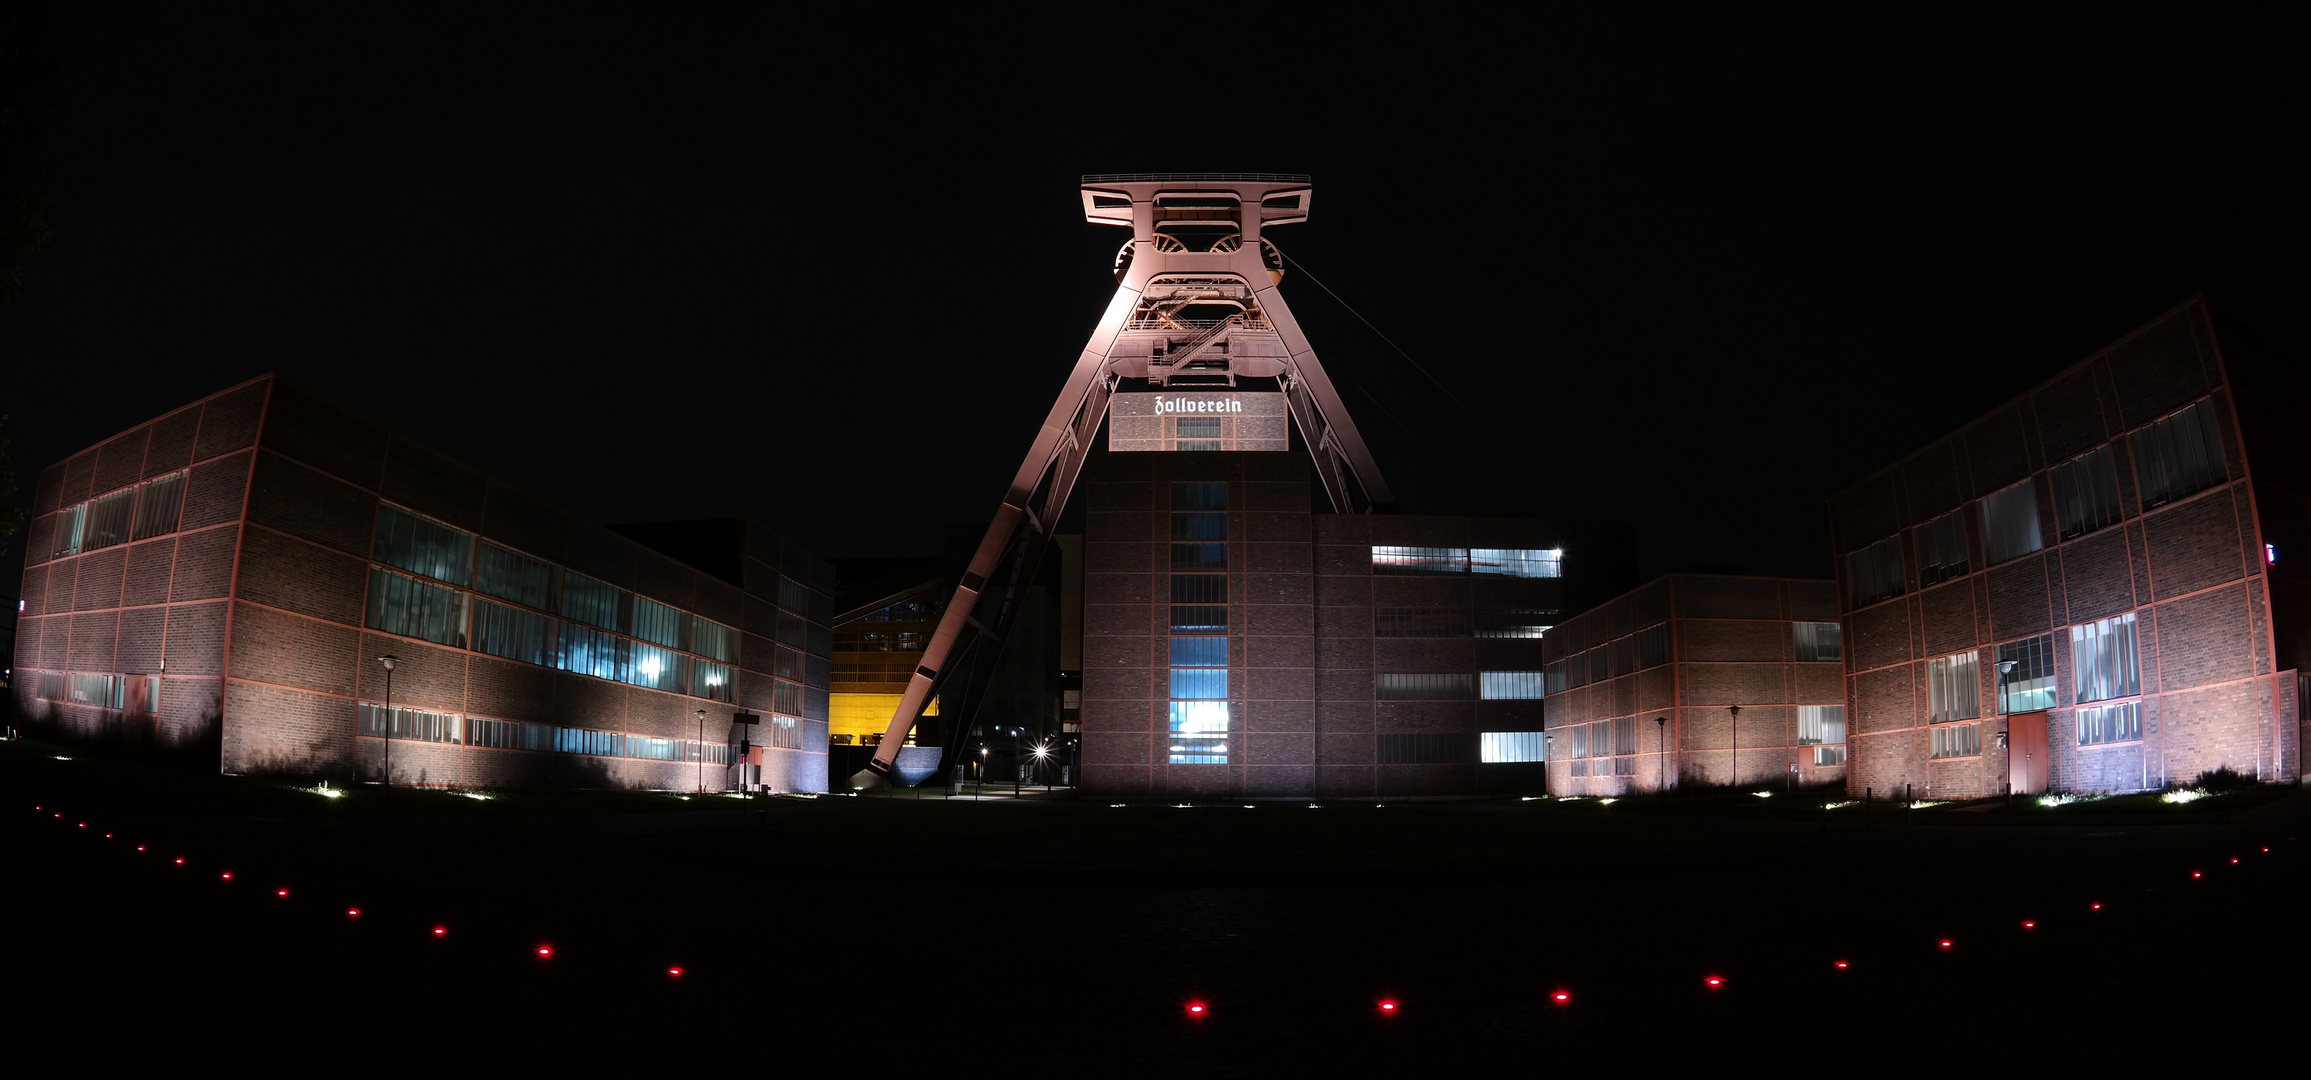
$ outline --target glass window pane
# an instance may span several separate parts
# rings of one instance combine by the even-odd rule
[[[1224,510],[1228,508],[1227,487],[1226,482],[1173,482],[1170,487],[1172,510]]]
[[[1985,497],[1980,501],[1986,561],[1992,565],[2038,550],[2043,546],[2033,481],[2025,480]]]
[[[637,637],[671,649],[680,649],[685,646],[684,635],[689,619],[686,613],[643,597],[636,596],[633,602],[634,623],[633,634]]]
[[[1538,700],[1544,696],[1545,682],[1543,673],[1538,671],[1479,671],[1480,698],[1486,700]]]
[[[552,572],[551,565],[487,541],[481,541],[475,589],[486,594],[541,610],[549,609]]]
[[[473,535],[432,520],[419,517],[398,507],[380,503],[373,556],[378,561],[428,577],[463,586],[469,583],[475,544]]]
[[[582,575],[572,573],[565,576],[561,612],[564,616],[613,631],[624,631],[625,591]]]
[[[543,666],[553,662],[554,620],[529,611],[484,600],[475,600],[474,605],[474,623],[473,646],[476,651]]]
[[[1561,576],[1562,549],[1489,549],[1477,548],[1470,551],[1470,568],[1472,573],[1501,575],[1528,578],[1556,578]]]

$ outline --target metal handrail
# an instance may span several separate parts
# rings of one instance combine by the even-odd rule
[[[1160,172],[1147,173],[1082,174],[1082,183],[1162,182],[1169,181],[1243,181],[1297,183],[1312,183],[1309,174],[1210,172]]]

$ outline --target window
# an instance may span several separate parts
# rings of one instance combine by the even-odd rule
[[[1384,607],[1377,610],[1376,636],[1386,638],[1466,638],[1472,636],[1468,610],[1459,608],[1415,607],[1411,608]]]
[[[1586,652],[1589,682],[1602,682],[1612,677],[1609,650],[1606,646],[1598,646]]]
[[[775,680],[773,684],[773,707],[775,711],[790,713],[799,713],[803,711],[803,686],[799,683],[781,680]]]
[[[624,681],[626,664],[626,640],[605,632],[565,622],[562,628],[558,666],[564,670],[615,681]]]
[[[1584,725],[1563,729],[1562,733],[1566,736],[1568,744],[1566,756],[1573,759],[1584,759],[1590,756],[1589,726]]]
[[[690,617],[681,611],[638,595],[633,602],[633,636],[670,649],[680,649],[685,647],[684,634]]]
[[[1980,717],[1978,652],[1968,652],[1929,661],[1927,673],[1929,695],[1930,723],[1937,723]]]
[[[1172,513],[1171,518],[1171,539],[1175,541],[1225,541],[1227,537],[1227,514],[1223,512],[1194,512],[1190,513]]]
[[[124,680],[116,676],[107,674],[73,674],[68,677],[68,690],[65,699],[73,703],[109,709],[121,709],[124,705]]]
[[[680,693],[686,689],[688,681],[687,670],[688,658],[655,645],[637,641],[630,644],[631,652],[625,681],[633,685]]]
[[[1470,569],[1472,573],[1501,575],[1525,578],[1557,578],[1561,576],[1562,549],[1489,549],[1477,548],[1470,551]]]
[[[1546,666],[1546,693],[1551,695],[1565,692],[1568,688],[1566,677],[1566,663],[1561,660]]]
[[[801,648],[807,647],[808,624],[803,615],[780,608],[777,614],[778,639],[781,643]],[[883,643],[875,648],[879,651],[889,651],[888,638],[882,635],[869,635],[870,638],[880,638]]]
[[[2071,461],[2054,466],[2050,471],[2059,535],[2065,539],[2079,536],[2117,522],[2121,515],[2113,451],[2106,446]]]
[[[588,577],[573,573],[566,575],[560,612],[565,616],[612,631],[623,631],[625,627],[625,591]]]
[[[546,563],[483,540],[480,544],[476,589],[483,593],[541,610],[550,610],[552,568]]]
[[[1543,732],[1532,731],[1528,732],[1485,732],[1480,734],[1480,763],[1518,763],[1541,762],[1546,761],[1546,738]]]
[[[36,692],[37,699],[51,701],[62,701],[69,700],[69,682],[67,674],[54,672],[40,672]]]
[[[1996,654],[1999,662],[2013,661],[2016,665],[2004,679],[2004,709],[2009,712],[2028,712],[2053,708],[2056,704],[2056,678],[2053,657],[2053,634],[2047,634],[1999,647]]]
[[[1215,574],[1178,574],[1171,577],[1171,630],[1224,631],[1228,625],[1227,598],[1227,576]]]
[[[1842,637],[1841,624],[1834,622],[1797,622],[1792,625],[1796,662],[1832,662],[1842,660]]]
[[[1175,637],[1171,639],[1170,697],[1176,699],[1224,699],[1228,696],[1227,637]]]
[[[1934,759],[1978,756],[1981,751],[1980,738],[1981,724],[1964,724],[1952,726],[1932,728],[1930,757]]]
[[[1850,607],[1858,607],[1903,594],[1904,581],[1899,536],[1888,538],[1847,555],[1846,562]]]
[[[463,586],[469,583],[475,548],[474,535],[416,515],[389,504],[380,503],[378,512],[374,550],[376,560],[417,574]]]
[[[2082,746],[2131,741],[2138,741],[2142,738],[2139,703],[2130,701],[2108,706],[2080,708],[2077,712],[2078,732],[2078,743]]]
[[[697,697],[732,703],[734,699],[733,671],[730,667],[702,660],[692,661],[690,695]]]
[[[1382,673],[1377,676],[1377,700],[1467,700],[1475,697],[1476,681],[1472,673]]]
[[[77,554],[81,549],[86,517],[87,503],[78,504],[60,512],[55,531],[53,557],[62,557]]]
[[[144,482],[137,490],[136,520],[133,539],[142,540],[176,531],[180,522],[187,472],[181,471]]]
[[[2148,509],[2202,490],[2226,478],[2217,425],[2209,402],[2202,401],[2129,436],[2140,485],[2142,506]]]
[[[1176,571],[1223,570],[1227,567],[1227,545],[1223,543],[1172,543],[1171,548],[1171,568]]]
[[[1173,482],[1171,486],[1171,509],[1176,510],[1225,510],[1228,506],[1226,482]]]
[[[702,617],[693,616],[691,627],[693,651],[705,657],[726,663],[733,663],[737,660],[738,632],[733,628],[716,623]],[[918,642],[913,648],[922,648]]]
[[[1817,766],[1843,764],[1845,759],[1846,724],[1845,705],[1807,705],[1798,707],[1798,726],[1799,746],[1815,746],[1815,762]]]
[[[1993,565],[2039,550],[2042,544],[2034,485],[2031,481],[2025,480],[1983,498],[1980,502],[1986,562]]]
[[[480,652],[542,666],[551,664],[554,642],[554,620],[526,610],[477,599],[474,603],[473,648]]]
[[[1475,762],[1480,758],[1479,739],[1475,733],[1445,733],[1441,734],[1405,734],[1381,735],[1377,737],[1376,760],[1378,764],[1459,764]]]
[[[1590,683],[1587,653],[1575,652],[1562,661],[1564,680],[1564,689],[1579,688]]]
[[[380,568],[371,567],[365,626],[371,629],[463,648],[467,644],[466,599],[463,594]]]
[[[360,703],[357,709],[358,734],[367,736],[455,744],[463,743],[464,718],[457,715],[399,707],[389,708],[376,704]]]
[[[1544,696],[1545,682],[1543,673],[1538,671],[1489,671],[1478,673],[1481,700],[1538,700]]]
[[[1468,572],[1469,551],[1465,548],[1415,547],[1374,545],[1370,551],[1375,574],[1422,574],[1435,573],[1458,574]]]
[[[128,541],[130,534],[135,504],[136,489],[130,488],[91,500],[87,505],[86,520],[80,550],[85,553]]]
[[[1670,662],[1669,626],[1665,623],[1640,631],[1636,636],[1640,668],[1650,668],[1664,665]]]
[[[792,578],[781,576],[778,581],[778,606],[794,612],[805,613],[809,610],[809,591],[807,587]]]
[[[775,748],[786,749],[802,749],[801,722],[794,716],[775,715],[771,718],[770,731],[770,745]]]
[[[1916,529],[1913,534],[1917,549],[1922,587],[1929,586],[1966,573],[1969,565],[1962,509],[1938,517]]]
[[[1632,717],[1616,718],[1610,722],[1613,735],[1614,754],[1619,755],[1633,755],[1636,751],[1636,719]]]
[[[1217,451],[1223,449],[1223,419],[1218,417],[1181,417],[1176,420],[1176,449],[1183,451]]]
[[[1478,611],[1474,636],[1489,639],[1540,639],[1554,625],[1560,613],[1557,609],[1502,609]]]
[[[1174,701],[1169,703],[1169,764],[1227,764],[1228,704],[1223,701]]]
[[[2074,702],[2079,703],[2136,695],[2140,692],[2135,613],[2124,615],[2070,628],[2073,663]]]

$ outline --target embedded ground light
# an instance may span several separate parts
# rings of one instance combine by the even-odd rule
[[[1720,988],[1726,980],[1721,976],[1713,974],[1705,977],[1704,981],[1706,986],[1712,989]]]
[[[2022,920],[2021,927],[2026,930],[2034,929],[2036,925],[2035,920]]]
[[[551,957],[553,951],[551,946],[546,944],[541,944],[535,951],[537,956],[543,959]]]
[[[1378,1008],[1381,1013],[1388,1015],[1392,1015],[1398,1010],[1398,1004],[1392,999],[1383,999],[1378,1004]]]
[[[1938,940],[1938,946],[1942,949],[1947,950],[1953,948],[1954,941],[1947,938]]]
[[[446,927],[442,926],[435,926],[432,931],[432,935],[437,938],[445,937],[446,933]]]
[[[1189,1016],[1199,1018],[1205,1015],[1207,1011],[1207,1006],[1201,1002],[1191,1002],[1186,1009]]]
[[[1845,960],[1837,960],[1834,965],[1837,970],[1843,971],[1849,969],[1849,962]]]
[[[346,911],[346,916],[355,918],[359,917],[361,913],[359,907],[349,907]]]
[[[684,969],[678,966],[668,967],[668,975],[672,978],[679,978],[684,974]]]
[[[277,897],[285,899],[289,896],[289,891],[285,888],[275,890]]]
[[[1550,995],[1551,1001],[1559,1005],[1569,1004],[1571,994],[1567,991],[1561,990],[1557,990]]]

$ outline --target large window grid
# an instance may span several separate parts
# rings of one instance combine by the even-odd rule
[[[1459,607],[1381,607],[1376,612],[1376,636],[1384,638],[1465,638],[1473,636],[1469,610]]]
[[[1545,673],[1538,671],[1484,671],[1478,673],[1480,700],[1538,700],[1544,697],[1545,689]]]
[[[1930,723],[1938,723],[1980,717],[1980,679],[1978,650],[1964,653],[1929,661],[1927,670]]]
[[[186,471],[180,470],[60,510],[51,545],[51,555],[61,557],[93,551],[128,541],[147,539],[176,531],[180,523]]]
[[[1967,723],[1940,727],[1930,728],[1930,757],[1935,759],[1978,756],[1981,752],[1980,723]]]
[[[476,538],[471,534],[388,504],[379,504],[373,554],[377,561],[426,577],[460,586],[470,586]]]
[[[1800,747],[1814,747],[1814,762],[1816,766],[1840,765],[1845,762],[1846,724],[1845,705],[1800,705],[1798,709],[1798,740]]]
[[[1176,482],[1170,485],[1171,566],[1176,572],[1171,579],[1170,620],[1174,630],[1191,632],[1169,638],[1167,701],[1164,720],[1168,739],[1167,761],[1174,765],[1228,764],[1227,743],[1231,717],[1229,694],[1228,583],[1224,571],[1228,565],[1228,490],[1226,482]]]
[[[1480,732],[1480,763],[1532,763],[1546,761],[1547,738],[1544,732],[1538,731],[1520,732]]]
[[[1905,587],[1899,536],[1890,537],[1846,555],[1847,582],[1850,606],[1855,608],[1903,594]]]
[[[1964,510],[1960,509],[1936,518],[1913,531],[1920,571],[1920,587],[1927,587],[1964,574],[1968,571],[1969,562],[1964,525]]]
[[[1470,700],[1476,696],[1476,678],[1472,672],[1451,673],[1381,673],[1376,676],[1377,700]]]
[[[1561,578],[1563,553],[1561,549],[1501,549],[1373,545],[1371,555],[1374,572],[1384,574],[1477,574],[1532,578]]]
[[[2129,701],[2106,706],[2082,707],[2077,710],[2078,744],[2082,746],[2134,741],[2142,739],[2139,702]]]
[[[1794,655],[1797,662],[1832,662],[1842,660],[1842,635],[1841,624],[1834,622],[1795,622],[1793,626]]]
[[[2042,539],[2034,483],[2027,479],[1980,499],[1981,517],[1986,564],[1995,565],[2041,549]]]
[[[1477,611],[1474,632],[1475,637],[1489,639],[1540,639],[1554,625],[1560,614],[1559,609],[1486,609]]]

